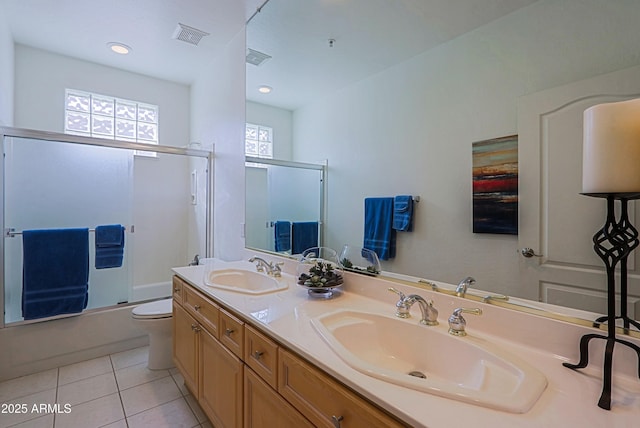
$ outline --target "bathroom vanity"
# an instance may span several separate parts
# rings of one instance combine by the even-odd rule
[[[255,273],[255,266],[246,262],[214,261],[214,267],[195,266],[174,269],[174,360],[188,387],[215,427],[361,427],[448,427],[452,425],[546,427],[585,426],[629,427],[640,421],[640,382],[635,361],[621,349],[615,354],[612,411],[603,410],[596,406],[601,389],[602,349],[592,346],[592,362],[588,368],[577,372],[563,367],[561,362],[578,360],[578,341],[588,328],[486,304],[472,302],[405,283],[345,273],[345,286],[330,299],[313,298],[295,282],[295,265],[284,264],[282,278],[273,278],[279,286],[248,290],[239,279],[230,276],[225,286],[206,285],[205,274],[212,270],[243,277],[243,271]],[[442,368],[435,374],[428,373],[425,382],[436,382],[437,388],[422,388],[411,379],[403,384],[394,379],[394,367],[376,357],[378,345],[368,335],[367,324],[389,324],[379,328],[378,335],[402,350],[396,359],[409,361],[418,352],[418,360],[429,358]],[[411,308],[412,317],[404,320],[394,317],[398,296],[388,291],[389,287],[432,300],[439,313],[437,326],[420,325],[419,307]],[[447,334],[447,319],[457,307],[481,307],[483,316],[467,316],[467,337],[457,337]],[[476,396],[453,390],[448,397],[446,389],[457,384],[475,391]],[[522,387],[509,380],[510,369],[518,379],[525,379]],[[464,378],[470,364],[484,369]],[[338,330],[346,325],[346,336],[340,339]],[[389,330],[398,332],[399,337],[385,336]],[[525,398],[510,404],[511,396]],[[440,384],[430,378],[443,376]],[[351,358],[349,351],[364,359]]]

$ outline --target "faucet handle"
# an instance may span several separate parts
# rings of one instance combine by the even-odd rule
[[[456,308],[451,315],[448,320],[449,326],[449,333],[456,336],[466,336],[467,334],[465,330],[466,325],[466,321],[462,315],[462,313],[467,313],[475,315],[482,315],[482,309],[478,308]]]
[[[277,277],[281,277],[282,271],[282,267],[284,264],[284,262],[276,262],[273,266],[272,268],[273,276]]]
[[[400,299],[401,300],[405,300],[406,297],[405,294],[398,290],[393,287],[389,287],[388,290],[388,291],[393,292],[399,295]]]
[[[410,311],[410,303],[407,302],[407,298],[404,293],[392,287],[388,287],[388,291],[393,292],[399,295],[399,299],[396,305],[396,311],[395,315],[400,318],[411,318]]]

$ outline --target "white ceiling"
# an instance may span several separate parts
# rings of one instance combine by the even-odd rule
[[[246,21],[265,0],[0,0],[0,13],[4,14],[13,35],[15,42],[74,57],[185,84],[191,83],[199,70],[238,34]],[[209,33],[197,47],[171,38],[179,22]],[[120,42],[132,47],[133,51],[128,55],[124,56],[113,53],[105,46],[109,42]]]
[[[247,64],[247,99],[293,110],[302,105],[310,98],[333,91],[396,64],[530,4],[538,0],[270,0],[251,21],[247,30],[247,47],[269,54],[272,58],[259,67]],[[0,13],[4,14],[16,42],[74,57],[185,84],[191,83],[200,69],[242,30],[242,23],[251,17],[266,0],[0,0]],[[171,38],[179,22],[209,33],[197,47]],[[125,43],[133,48],[132,54],[122,56],[108,51],[106,44],[113,41]],[[273,93],[266,96],[257,93],[257,87],[264,84],[274,87]],[[329,47],[329,39],[335,39],[334,47]]]
[[[247,29],[247,46],[274,57],[259,67],[247,64],[247,99],[292,110],[304,104],[308,99],[326,94],[394,65],[528,5],[538,0],[273,0],[269,0],[260,13],[253,18]],[[257,93],[257,87],[264,84],[273,87],[273,92],[267,96]],[[329,46],[328,39],[336,39],[333,47]]]

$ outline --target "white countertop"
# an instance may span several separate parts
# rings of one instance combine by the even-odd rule
[[[593,340],[590,346],[590,365],[585,369],[574,371],[562,366],[563,361],[577,362],[579,354],[578,343],[584,333],[605,332],[481,303],[475,302],[398,283],[345,272],[345,283],[338,295],[330,299],[309,298],[307,290],[296,285],[294,275],[283,274],[290,283],[288,290],[256,296],[209,287],[204,284],[204,265],[172,269],[184,280],[246,318],[280,342],[309,360],[333,376],[406,422],[416,427],[447,428],[454,426],[504,427],[585,427],[628,428],[640,426],[640,380],[638,376],[638,362],[635,352],[622,345],[615,346],[613,367],[612,408],[608,411],[597,407],[602,388],[602,360],[604,340]],[[383,314],[394,314],[397,297],[386,290],[390,285],[408,294],[414,292],[432,300],[439,313],[440,326],[424,328],[447,328],[447,319],[455,307],[481,307],[485,313],[481,317],[467,316],[467,332],[490,341],[521,358],[539,370],[547,377],[548,385],[538,401],[526,414],[515,414],[464,403],[395,385],[363,374],[348,366],[326,343],[312,326],[310,320],[323,314],[341,309],[351,309]],[[227,262],[212,260],[216,269],[235,267],[252,270],[254,266],[247,262]],[[286,262],[285,272],[295,273],[295,262]],[[419,322],[419,308],[413,307],[411,320]],[[629,341],[640,345],[640,340],[624,337]],[[447,349],[442,349],[442,358],[447,358]]]

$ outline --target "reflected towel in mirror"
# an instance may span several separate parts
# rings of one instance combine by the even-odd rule
[[[413,197],[409,195],[399,195],[394,197],[393,222],[393,228],[398,231],[404,231],[411,232],[413,225]]]
[[[293,222],[291,230],[292,248],[291,246],[292,254],[299,254],[307,249],[318,246],[318,221],[313,222]]]
[[[395,257],[396,245],[396,231],[392,228],[394,200],[392,197],[380,197],[376,198],[365,198],[364,239],[363,247],[371,250],[375,252],[381,260],[386,260]]]
[[[279,252],[283,251],[287,251],[291,250],[291,222],[287,221],[280,221],[282,220],[274,222],[274,227],[275,251]]]

